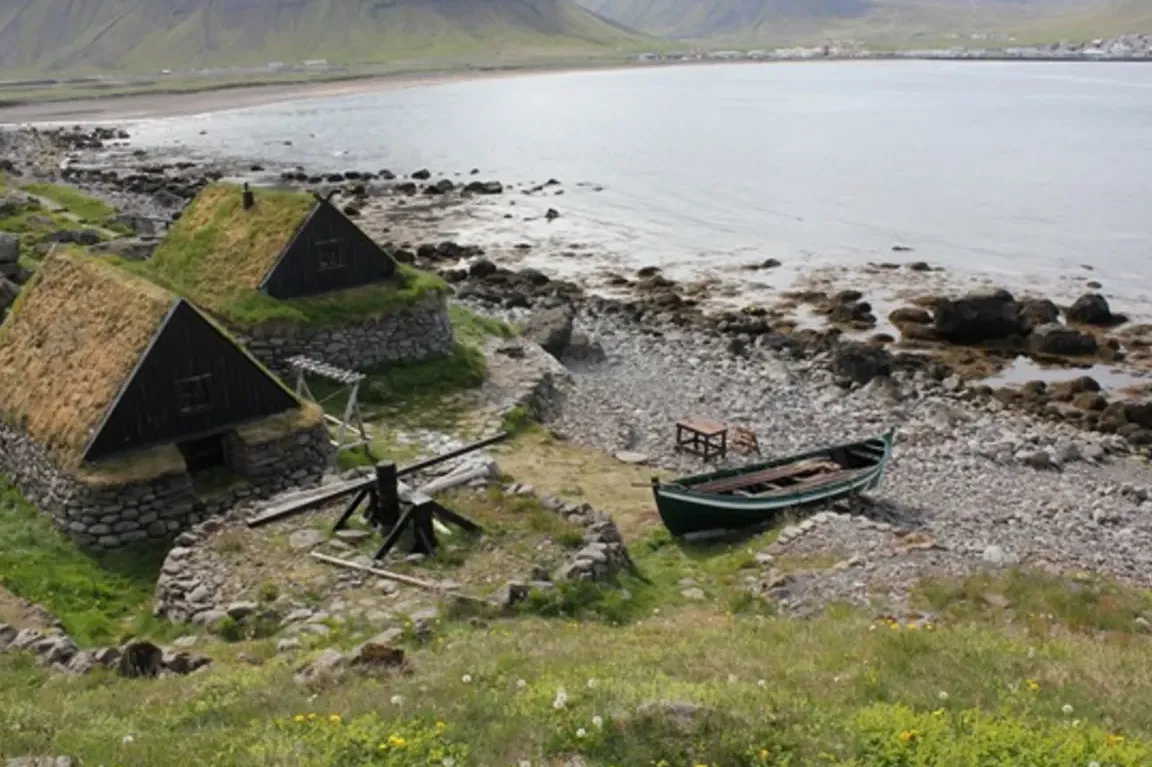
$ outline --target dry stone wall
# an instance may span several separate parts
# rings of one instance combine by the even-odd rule
[[[282,376],[291,376],[290,358],[301,355],[349,370],[362,370],[384,363],[409,362],[450,353],[454,342],[454,335],[447,311],[446,297],[437,296],[391,314],[338,328],[323,329],[309,328],[244,331],[237,332],[237,337],[246,348],[264,364]]]
[[[146,481],[99,488],[83,484],[53,463],[38,443],[18,428],[0,422],[0,474],[17,487],[27,500],[51,516],[56,526],[83,547],[111,550],[142,541],[167,539],[191,525],[228,509],[245,498],[264,497],[294,487],[309,487],[319,483],[332,452],[324,424],[276,441],[250,446],[234,439],[233,456],[242,469],[251,471],[246,484],[205,502],[197,498],[188,473],[165,476]]]

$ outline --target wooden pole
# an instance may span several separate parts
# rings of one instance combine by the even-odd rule
[[[395,526],[399,522],[400,512],[400,505],[398,471],[395,463],[390,461],[383,461],[376,465],[376,477],[377,501],[376,518],[380,525],[387,527]]]
[[[398,471],[398,475],[402,476],[422,470],[443,462],[500,442],[508,438],[509,434],[504,431],[494,436],[478,441],[441,455],[436,456],[402,468]]]
[[[341,559],[319,552],[311,552],[312,557],[323,562],[348,569],[356,570],[369,573],[380,577],[431,591],[443,592],[447,590],[437,584],[401,574],[374,567],[362,565],[346,560]],[[455,594],[458,596],[480,602],[485,601],[480,599],[461,594]]]

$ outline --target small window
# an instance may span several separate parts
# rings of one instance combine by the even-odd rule
[[[176,385],[177,404],[181,415],[192,415],[210,410],[211,406],[208,385],[211,378],[210,373],[177,380]]]
[[[317,253],[317,269],[322,272],[342,269],[346,266],[342,243],[338,240],[317,241],[314,245]]]

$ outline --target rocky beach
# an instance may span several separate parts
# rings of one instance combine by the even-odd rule
[[[565,185],[555,179],[533,184],[492,179],[466,168],[455,174],[379,169],[323,172],[265,166],[262,161],[192,162],[134,148],[129,132],[118,128],[14,130],[0,135],[0,155],[13,178],[72,184],[116,208],[115,221],[135,232],[97,246],[127,258],[145,258],[184,203],[211,179],[239,178],[337,194],[342,209],[400,260],[438,271],[453,287],[458,303],[514,323],[567,366],[573,385],[546,423],[561,439],[615,456],[621,461],[688,473],[702,464],[673,451],[672,425],[690,413],[755,430],[765,455],[778,455],[898,429],[895,457],[885,482],[866,503],[825,511],[786,530],[777,543],[756,558],[762,572],[748,576],[749,588],[802,615],[837,601],[907,610],[908,589],[925,577],[958,575],[1015,564],[1056,572],[1091,571],[1142,587],[1152,586],[1152,474],[1145,459],[1152,440],[1152,407],[1137,388],[1118,389],[1098,370],[1121,370],[1124,383],[1138,382],[1148,360],[1147,327],[1129,319],[1085,282],[1074,299],[1018,295],[992,284],[971,295],[928,262],[876,263],[867,268],[872,280],[841,288],[822,274],[808,275],[772,305],[740,302],[740,284],[682,284],[654,268],[578,281],[521,265],[524,255],[539,246],[514,242],[503,250],[438,239],[454,220],[493,198],[516,194],[531,200],[545,218],[562,218]],[[1045,379],[993,386],[987,378],[1024,360],[1045,371]],[[908,303],[886,313],[869,302],[875,287],[899,283]],[[773,565],[779,559],[817,553],[827,566],[783,573]],[[555,253],[532,256],[561,263],[582,252],[580,243],[567,243]],[[21,256],[34,259],[59,236],[18,246]],[[746,275],[771,273],[779,263],[748,264]],[[14,295],[23,274],[10,266],[4,277]]]

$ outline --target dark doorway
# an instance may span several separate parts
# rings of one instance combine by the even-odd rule
[[[228,454],[223,433],[199,439],[181,443],[178,446],[184,458],[189,474],[195,475],[228,466]]]

